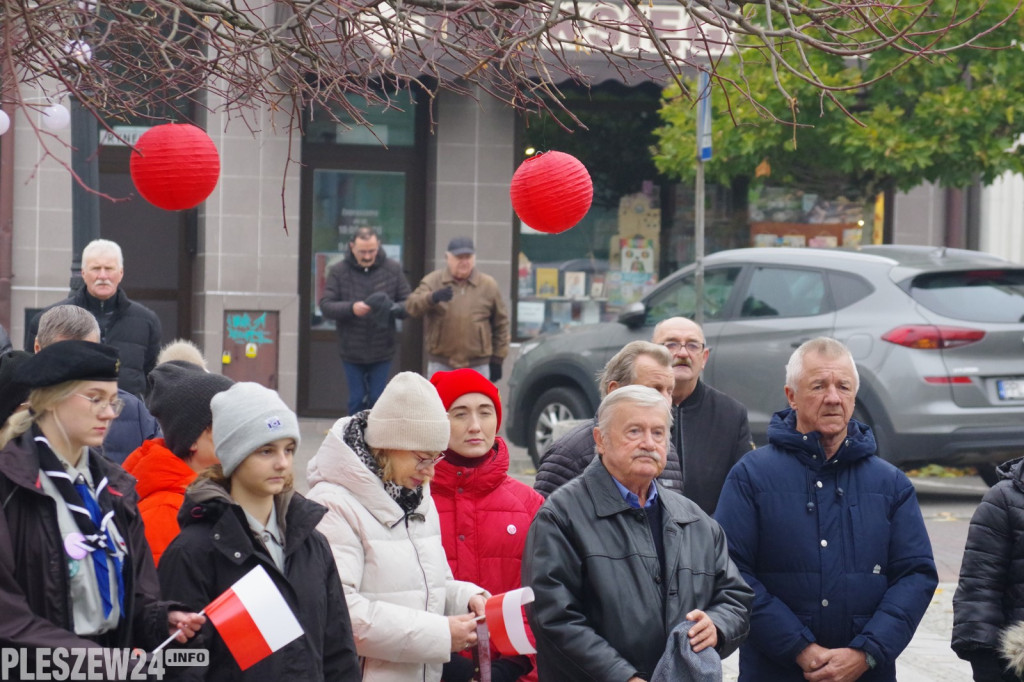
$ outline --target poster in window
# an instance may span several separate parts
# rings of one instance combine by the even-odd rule
[[[536,291],[538,296],[543,297],[555,297],[559,296],[559,291],[558,270],[555,268],[537,268],[536,273]]]
[[[576,299],[581,299],[586,297],[586,273],[582,271],[570,271],[565,273],[565,288],[564,295],[569,298]]]
[[[313,328],[333,329],[335,325],[334,320],[324,319],[318,304],[325,292],[327,274],[331,267],[345,257],[345,252],[325,251],[327,252],[315,252],[314,257],[314,296],[312,301],[314,306],[313,321]]]
[[[631,239],[620,239],[621,269],[622,273],[644,273],[656,274],[655,263],[655,254],[654,239],[633,238]]]

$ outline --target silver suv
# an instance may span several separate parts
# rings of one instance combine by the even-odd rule
[[[785,364],[795,347],[814,336],[827,335],[845,342],[856,360],[861,380],[855,416],[873,427],[882,457],[904,468],[930,463],[959,466],[977,465],[985,478],[992,477],[992,465],[1024,452],[1024,267],[980,252],[933,247],[873,246],[854,251],[787,248],[742,249],[715,253],[705,259],[704,330],[711,352],[703,379],[746,405],[755,442],[761,446],[771,414],[786,406],[783,390]],[[595,378],[607,360],[628,341],[650,338],[654,324],[670,316],[695,316],[694,265],[670,275],[642,301],[624,311],[617,322],[575,327],[525,343],[511,374],[506,409],[506,434],[512,442],[528,448],[536,463],[550,441],[552,429],[559,420],[592,417],[600,400]]]

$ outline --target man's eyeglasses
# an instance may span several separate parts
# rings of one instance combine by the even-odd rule
[[[105,409],[109,407],[114,413],[115,417],[120,415],[124,407],[125,403],[121,398],[114,398],[107,400],[99,397],[76,393],[72,394],[85,399],[91,404],[92,411],[94,415],[102,414]]]
[[[446,457],[443,453],[433,457],[432,456],[414,452],[413,455],[417,460],[416,469],[419,470],[425,469],[434,465]]]
[[[684,344],[672,341],[661,344],[673,354],[684,348],[690,354],[695,354],[704,349],[705,344],[691,341]]]

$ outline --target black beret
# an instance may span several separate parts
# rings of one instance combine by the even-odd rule
[[[117,381],[120,366],[119,353],[115,347],[97,343],[79,340],[68,340],[54,343],[45,347],[16,369],[14,380],[31,388],[47,387],[71,381]]]
[[[16,369],[27,362],[33,356],[28,352],[17,350],[13,350],[0,357],[0,424],[4,423],[28,397],[29,387],[14,381],[14,374]]]

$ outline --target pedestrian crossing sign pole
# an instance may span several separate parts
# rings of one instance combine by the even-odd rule
[[[703,325],[704,309],[704,269],[703,265],[705,246],[705,192],[704,163],[712,158],[712,118],[710,77],[707,71],[701,70],[698,75],[697,92],[697,128],[696,132],[697,150],[697,162],[695,196],[695,290],[696,304],[693,320],[699,325]]]

